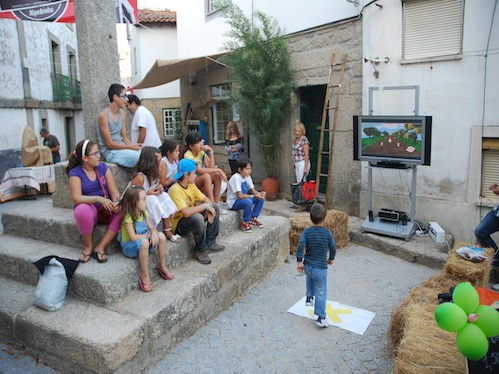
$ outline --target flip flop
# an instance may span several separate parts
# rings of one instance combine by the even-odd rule
[[[106,254],[98,251],[94,251],[92,254],[93,257],[100,263],[106,263],[108,259]],[[100,254],[100,259],[99,257]],[[107,257],[104,257],[105,256]]]
[[[77,260],[81,263],[86,263],[90,260],[88,259],[93,255],[91,254],[86,254],[83,252],[80,254],[83,255],[83,259],[81,259]]]
[[[147,285],[144,283],[141,275],[139,275],[138,280],[139,281],[139,285],[140,289],[144,292],[149,292],[153,291],[152,284],[149,284]]]
[[[172,280],[174,278],[173,275],[168,275],[168,274],[163,272],[158,266],[157,269],[157,270],[159,274],[163,279],[168,280]]]

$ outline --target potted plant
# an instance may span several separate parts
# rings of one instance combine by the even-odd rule
[[[231,3],[223,5],[220,8],[230,28],[227,34],[231,40],[224,45],[225,50],[230,51],[223,59],[232,69],[228,80],[233,83],[234,88],[231,92],[231,98],[241,117],[243,124],[250,133],[255,136],[259,143],[259,151],[266,175],[278,184],[276,173],[281,152],[280,143],[280,137],[284,129],[288,127],[287,120],[292,109],[291,94],[295,86],[293,78],[294,72],[290,67],[290,55],[287,43],[284,37],[284,30],[280,28],[275,19],[259,11],[253,13],[251,18],[246,17],[238,6]],[[278,188],[274,196],[263,180],[262,189],[267,191],[267,199],[277,198]]]

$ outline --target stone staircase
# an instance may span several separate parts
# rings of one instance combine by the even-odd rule
[[[50,366],[63,372],[80,373],[137,373],[161,357],[182,340],[190,336],[219,313],[232,305],[268,274],[283,263],[289,251],[289,221],[280,216],[262,216],[261,221],[266,226],[248,235],[239,231],[240,214],[235,211],[221,217],[219,242],[227,247],[224,252],[210,254],[212,265],[202,265],[191,258],[192,236],[187,236],[178,244],[168,242],[167,263],[176,279],[165,282],[156,272],[157,254],[151,254],[149,270],[154,287],[153,293],[142,293],[138,288],[139,260],[129,259],[122,255],[118,242],[114,241],[108,248],[109,261],[102,265],[91,259],[87,264],[80,264],[70,280],[65,305],[56,312],[48,312],[33,305],[33,294],[40,275],[32,262],[49,255],[77,259],[82,247],[82,240],[74,222],[71,209],[54,206],[52,199],[39,199],[22,205],[14,211],[2,212],[4,234],[0,238],[0,334],[3,338],[23,345],[29,354],[39,357]],[[95,238],[103,235],[105,227],[97,226]]]

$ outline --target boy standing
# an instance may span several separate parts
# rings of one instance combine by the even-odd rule
[[[184,158],[178,162],[178,172],[173,175],[173,179],[179,181],[169,188],[168,193],[175,204],[178,210],[175,214],[172,221],[172,231],[183,236],[192,231],[195,243],[194,252],[195,258],[202,264],[210,264],[211,260],[207,253],[212,252],[219,252],[223,251],[225,247],[215,242],[219,232],[219,206],[206,197],[195,185],[196,172],[196,163],[190,159]],[[205,221],[208,222],[206,226]]]
[[[329,323],[326,317],[327,285],[327,265],[331,265],[336,255],[336,248],[333,236],[330,230],[324,227],[325,220],[327,213],[326,208],[321,204],[315,203],[310,210],[310,216],[313,226],[306,228],[303,232],[297,246],[297,271],[301,272],[305,271],[306,277],[306,305],[310,306],[314,305],[314,312],[318,317],[316,325],[320,327],[328,327]]]
[[[252,232],[252,227],[261,228],[264,226],[257,219],[261,212],[265,198],[266,193],[255,190],[251,177],[252,162],[246,156],[241,156],[236,162],[236,168],[237,172],[233,174],[229,181],[227,196],[227,203],[230,210],[243,210],[243,218],[241,226],[241,230],[246,233]]]

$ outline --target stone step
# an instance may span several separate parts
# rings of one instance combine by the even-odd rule
[[[283,263],[289,251],[289,222],[284,217],[261,217],[265,227],[248,234],[235,231],[219,239],[226,247],[224,252],[210,254],[212,265],[202,265],[193,260],[188,260],[174,269],[174,281],[166,281],[155,276],[153,280],[154,292],[148,293],[139,292],[137,281],[138,261],[130,260],[117,253],[111,255],[107,264],[90,263],[79,266],[69,282],[68,294],[64,306],[56,312],[47,312],[33,305],[32,299],[38,277],[38,270],[30,263],[48,254],[69,255],[74,252],[74,248],[26,238],[16,238],[11,235],[3,235],[0,244],[0,257],[3,263],[0,275],[0,333],[5,339],[13,340],[25,346],[28,353],[41,359],[51,367],[66,372],[93,373],[140,372],[147,364],[158,359],[179,342],[191,335],[213,317],[230,306],[267,275]]]
[[[6,234],[28,238],[79,248],[77,255],[83,246],[83,240],[77,228],[73,215],[73,209],[54,207],[51,199],[40,199],[31,203],[20,206],[15,210],[2,213],[2,220],[4,232]],[[220,231],[219,235],[224,236],[238,229],[240,222],[241,212],[228,211],[228,214],[221,216]],[[108,228],[104,225],[97,225],[94,231],[93,240],[95,246]],[[110,253],[117,252],[121,253],[121,248],[118,240],[113,240],[108,247],[107,252]],[[183,241],[177,245],[187,247],[192,243],[183,240]],[[177,244],[169,242],[169,248]]]
[[[130,291],[138,288],[138,276],[140,272],[138,260],[126,258],[122,253],[118,242],[114,241],[114,250],[108,252],[108,262],[104,264],[97,263],[94,259],[90,259],[88,263],[80,264],[68,288],[68,293],[83,300],[88,300],[100,305],[107,305],[123,297]],[[81,249],[81,237],[78,244],[72,240],[67,244],[56,244],[33,239],[29,237],[21,237],[21,232],[11,229],[11,226],[20,227],[19,224],[12,224],[16,221],[22,222],[24,213],[18,211],[14,213],[7,213],[3,216],[5,233],[0,244],[0,258],[5,266],[0,267],[0,275],[28,284],[35,285],[38,280],[38,270],[31,264],[43,257],[52,255],[77,260]],[[234,229],[238,219],[238,212],[230,212],[222,217],[221,228],[217,242],[226,246],[246,246],[251,245],[271,232],[276,223],[274,217],[262,217],[262,221],[267,227],[255,230],[250,235]],[[167,266],[171,269],[175,269],[192,257],[191,249],[195,246],[191,233],[178,244],[167,242]],[[160,278],[156,270],[158,259],[157,252],[151,252],[149,266],[150,275],[153,280]],[[39,222],[30,222],[26,227],[37,227],[41,225],[52,226],[43,219]],[[71,235],[61,236],[52,234],[47,237],[53,240],[58,236],[67,240]],[[54,229],[61,229],[62,223],[57,224],[56,219],[53,223]],[[27,230],[36,236],[39,230]],[[72,225],[66,223],[66,228]]]

